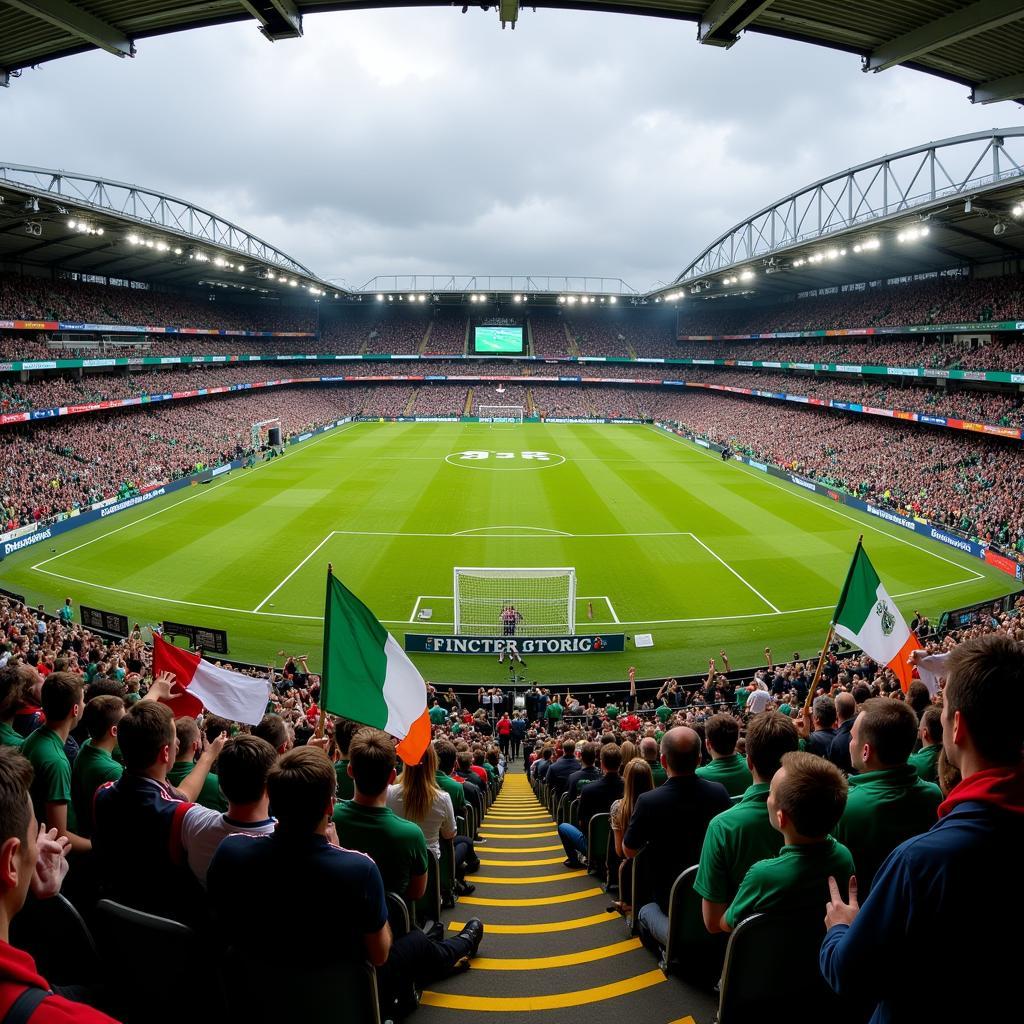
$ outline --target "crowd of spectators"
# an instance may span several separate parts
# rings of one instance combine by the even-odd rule
[[[1024,421],[1021,393],[892,383],[888,378],[868,378],[852,381],[826,377],[758,370],[689,367],[684,377],[688,382],[709,383],[868,405],[881,408],[924,412],[928,414],[1006,426],[1020,426]]]
[[[424,347],[424,355],[460,355],[466,352],[468,323],[466,313],[460,310],[441,307],[435,311],[430,328],[430,332]]]
[[[705,304],[684,302],[680,309],[680,333],[686,335],[733,335],[874,327],[892,327],[934,324],[977,323],[1019,320],[1024,306],[1024,277],[1017,275],[995,278],[973,278],[957,275],[936,278],[809,297],[772,305],[750,305],[746,308],[706,310]]]
[[[556,358],[576,355],[567,333],[566,322],[559,311],[532,310],[529,319],[529,328],[532,341],[532,354],[540,358]]]
[[[658,419],[681,423],[693,433],[763,461],[773,463],[883,506],[924,518],[1007,549],[1024,552],[1024,476],[1019,472],[1017,444],[972,434],[901,423],[897,426],[865,416],[778,403],[767,410],[763,401],[726,395],[672,394],[659,391],[654,411]]]
[[[201,299],[143,288],[108,286],[0,273],[0,319],[53,320],[72,323],[169,326],[240,330],[316,331],[316,308],[302,309],[282,305],[278,300],[261,299],[246,303],[232,302],[223,295],[210,293]]]
[[[414,354],[419,352],[431,320],[429,307],[422,307],[414,312],[405,310],[390,310],[373,318],[360,351],[369,354]]]

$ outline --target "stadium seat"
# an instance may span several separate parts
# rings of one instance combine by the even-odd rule
[[[823,913],[815,911],[812,915],[791,915],[754,914],[740,922],[729,937],[721,979],[717,1024],[748,1024],[752,1021],[771,1023],[812,1024],[827,1020],[831,1024],[851,1024],[864,1017],[838,998],[825,983],[818,967],[818,956],[824,933]]]
[[[577,828],[579,824],[579,812],[580,798],[578,797],[570,803],[568,813],[568,823]]]
[[[442,907],[453,908],[457,901],[455,855],[454,840],[440,837],[439,881]]]
[[[417,926],[425,930],[429,928],[431,924],[440,920],[442,907],[441,880],[441,872],[438,859],[432,852],[428,850],[428,874],[426,892],[416,903],[413,909],[413,918]]]
[[[625,862],[626,868],[624,873],[629,880],[630,901],[633,909],[629,919],[630,933],[634,935],[640,935],[638,917],[638,913],[641,907],[652,899],[652,887],[648,867],[648,857],[646,848],[641,848],[633,858]]]
[[[555,818],[556,824],[562,824],[568,820],[569,797],[567,793],[563,793],[559,799],[557,804]]]
[[[301,957],[273,958],[254,963],[251,958],[229,953],[223,959],[220,974],[225,1000],[231,1006],[232,1014],[221,1019],[292,1020],[312,1024],[382,1024],[375,972],[371,965],[363,961],[340,960],[321,967],[304,967]],[[176,1018],[182,1018],[179,1005]]]
[[[100,957],[92,934],[82,915],[64,895],[58,895],[41,901],[31,896],[10,926],[10,941],[12,945],[29,953],[35,961],[40,974],[53,984],[65,986],[95,983],[102,975]]]
[[[671,889],[669,908],[669,936],[660,965],[663,971],[675,973],[705,987],[712,988],[721,975],[728,937],[725,933],[710,934],[704,925],[700,897],[692,888],[699,868],[695,865],[687,869],[678,876]]]
[[[388,913],[388,919],[394,938],[399,938],[409,933],[412,927],[412,921],[408,906],[403,897],[394,892],[387,891],[385,897]]]
[[[160,951],[185,950],[199,964],[210,955],[201,937],[195,930],[179,922],[143,912],[107,899],[101,899],[96,906],[96,935],[102,961],[106,964],[122,966],[126,958],[151,953],[158,956]],[[147,970],[117,970],[111,997],[116,1000],[115,1016],[126,1024],[176,1024],[181,1018],[181,1006],[174,1000],[155,997],[153,978]],[[198,1019],[211,1021],[221,1016],[223,1009],[216,999],[206,998],[196,1012]],[[257,992],[268,988],[264,972],[259,986],[251,991]]]
[[[604,883],[607,879],[607,849],[609,840],[611,836],[610,815],[606,813],[592,815],[588,827],[588,871]]]

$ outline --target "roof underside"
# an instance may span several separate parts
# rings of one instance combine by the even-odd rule
[[[977,103],[1011,99],[1024,103],[1024,5],[1018,0],[899,0],[845,0],[841,3],[807,0],[535,0],[528,7],[627,13],[696,22],[698,42],[721,47],[731,47],[743,31],[754,31],[840,49],[863,57],[865,69],[876,71],[900,64],[965,84]],[[133,55],[137,39],[191,28],[237,21],[253,21],[270,40],[296,38],[303,33],[302,15],[315,12],[413,6],[387,0],[354,0],[350,2],[310,2],[303,0],[21,0],[0,0],[0,85],[13,72],[52,59],[100,47],[117,56]],[[518,0],[486,0],[502,22],[515,23],[520,15]],[[442,0],[423,0],[415,6],[463,6]]]

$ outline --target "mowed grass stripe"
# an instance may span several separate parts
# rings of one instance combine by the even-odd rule
[[[481,1012],[524,1012],[566,1008],[585,1005],[635,993],[667,981],[666,976],[659,968],[625,980],[591,988],[558,994],[538,996],[489,997],[453,995],[426,990],[422,993],[421,1004],[429,1006],[436,1006],[451,1009]]]
[[[289,448],[286,457],[230,477],[177,508],[175,494],[17,553],[4,561],[5,585],[24,593],[30,602],[61,603],[64,597],[147,621],[184,617],[190,608],[167,603],[171,599],[213,606],[191,609],[198,622],[228,630],[231,657],[263,663],[275,655],[283,628],[296,649],[318,650],[322,643],[322,560],[345,565],[345,581],[390,627],[405,626],[418,595],[450,593],[452,565],[574,564],[582,594],[608,594],[622,620],[680,619],[762,612],[764,607],[690,538],[491,537],[423,538],[335,536],[255,615],[249,613],[341,522],[347,530],[442,534],[519,523],[570,533],[643,533],[666,528],[694,533],[777,605],[793,614],[732,621],[654,622],[655,649],[589,658],[547,656],[544,675],[552,683],[622,679],[634,659],[641,675],[672,675],[707,668],[697,660],[709,649],[728,648],[733,665],[760,664],[764,644],[805,653],[818,647],[828,607],[833,606],[858,533],[870,524],[868,551],[890,593],[924,593],[899,601],[931,615],[1007,592],[1006,579],[977,560],[923,539],[900,536],[899,529],[807,494],[644,427],[532,424],[501,433],[470,424],[364,424]],[[567,456],[563,466],[513,474],[449,466],[443,457],[469,448],[506,451],[543,450]],[[413,655],[432,679],[489,682],[494,669],[486,659]],[[65,553],[45,567],[83,582],[71,583],[30,568],[51,556],[50,547]],[[508,793],[536,810],[525,785]],[[723,608],[706,606],[707,592],[721,595]],[[956,582],[976,571],[984,577],[973,584]],[[463,498],[454,511],[450,500],[454,486]],[[521,809],[503,802],[497,811]],[[250,552],[264,552],[256,566]]]

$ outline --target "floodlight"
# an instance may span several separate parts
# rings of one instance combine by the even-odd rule
[[[236,269],[240,272],[244,272],[246,268],[244,264],[239,264]]]
[[[1024,213],[1024,204],[1017,204],[1012,208],[1011,212],[1012,216],[1020,218]]]
[[[69,219],[67,223],[68,228],[74,230],[77,226],[77,222],[73,219]]]
[[[96,234],[100,236],[104,235],[104,228],[101,227],[96,230]]]
[[[182,250],[179,246],[174,249],[174,254],[179,256],[182,255]]]
[[[384,295],[380,293],[376,294],[376,299],[379,303],[380,302],[384,301]]]
[[[617,298],[615,296],[611,296],[610,298],[609,296],[609,302],[610,304],[614,304],[617,302]]]

